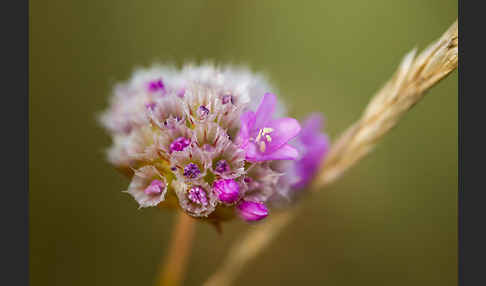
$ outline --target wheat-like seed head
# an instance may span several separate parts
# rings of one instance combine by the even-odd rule
[[[427,48],[417,56],[415,49],[406,55],[395,74],[373,98],[358,121],[346,130],[332,146],[319,174],[315,179],[312,186],[314,190],[318,190],[334,181],[371,151],[381,138],[417,103],[424,97],[426,91],[457,68],[458,62],[458,24],[456,20],[440,39]],[[247,262],[255,257],[298,214],[299,207],[294,210],[280,213],[273,216],[249,232],[231,248],[222,266],[206,281],[205,286],[230,285]]]
[[[317,189],[330,183],[337,179],[347,170],[372,150],[378,142],[390,129],[394,127],[406,112],[424,97],[426,91],[456,68],[458,64],[458,29],[457,20],[436,43],[432,44],[416,57],[415,49],[405,56],[395,74],[376,95],[368,105],[360,119],[345,131],[333,145],[324,163],[321,171],[313,183],[313,188]]]

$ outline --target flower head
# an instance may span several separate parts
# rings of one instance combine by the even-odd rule
[[[101,117],[101,122],[113,137],[113,144],[108,151],[108,160],[116,167],[132,178],[126,192],[134,197],[141,207],[160,206],[179,207],[192,217],[214,221],[223,217],[232,217],[237,214],[246,221],[261,220],[268,215],[267,206],[274,206],[277,197],[298,185],[305,184],[322,156],[322,138],[315,135],[316,129],[314,121],[305,124],[303,131],[299,136],[301,128],[297,120],[283,116],[283,108],[269,85],[259,76],[240,68],[189,65],[179,70],[161,67],[137,71],[130,81],[117,87],[108,109]]]

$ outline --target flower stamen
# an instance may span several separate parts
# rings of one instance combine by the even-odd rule
[[[261,129],[260,129],[257,136],[255,140],[256,143],[258,143],[260,152],[265,152],[266,148],[266,143],[270,143],[272,141],[272,137],[268,134],[273,133],[274,129],[269,127],[265,127]]]
[[[264,153],[266,149],[266,145],[264,141],[260,141],[259,144],[260,151],[263,153],[263,151]]]
[[[196,164],[192,163],[188,163],[184,168],[183,176],[193,179],[197,177],[198,177],[201,172],[199,168]]]
[[[215,171],[221,174],[222,174],[226,172],[230,169],[226,160],[219,160],[215,165]]]

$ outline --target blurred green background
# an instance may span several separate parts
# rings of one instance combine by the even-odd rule
[[[128,79],[136,67],[148,66],[157,61],[181,64],[186,60],[212,59],[221,63],[240,63],[267,74],[288,105],[292,115],[301,118],[311,111],[321,111],[327,119],[326,130],[333,139],[357,118],[374,92],[389,78],[404,54],[414,47],[423,48],[442,34],[457,17],[457,1],[448,0],[292,1],[125,1],[103,0],[72,1],[30,0],[30,267],[31,285],[152,285],[161,258],[165,255],[175,214],[152,209],[138,210],[134,200],[121,192],[129,182],[105,162],[103,151],[110,143],[110,138],[96,123],[96,114],[106,107],[113,84]],[[305,210],[268,249],[247,267],[238,280],[237,285],[294,285],[299,282],[312,285],[457,285],[457,224],[458,156],[457,71],[431,91],[380,144],[374,153],[349,172],[331,188],[305,201]],[[197,225],[197,237],[189,264],[185,285],[200,285],[218,266],[232,242],[250,227],[242,222],[227,224],[221,237],[208,225]]]

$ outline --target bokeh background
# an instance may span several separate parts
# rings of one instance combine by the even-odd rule
[[[96,122],[96,114],[107,106],[107,100],[114,84],[128,79],[136,67],[148,67],[155,62],[169,62],[180,65],[186,60],[202,61],[209,58],[221,63],[246,64],[256,71],[264,72],[280,92],[279,96],[286,101],[291,115],[301,118],[311,111],[322,112],[327,119],[326,130],[333,139],[357,118],[374,92],[389,78],[404,54],[414,47],[423,48],[442,34],[457,17],[457,2],[452,0],[288,1],[193,1],[38,0],[30,2],[30,270],[32,285],[152,285],[161,258],[166,254],[175,215],[155,209],[138,210],[135,201],[121,192],[129,182],[105,162],[103,150],[110,144],[110,139]],[[237,285],[294,285],[299,282],[312,285],[457,285],[457,229],[458,149],[457,70],[432,90],[381,143],[375,151],[330,188],[304,201],[305,210],[239,277]],[[239,221],[225,225],[224,234],[219,236],[209,225],[197,225],[197,234],[185,281],[185,285],[200,285],[218,266],[232,242],[251,227]]]

